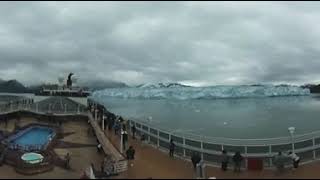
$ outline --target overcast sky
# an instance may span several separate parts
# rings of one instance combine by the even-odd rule
[[[74,72],[79,79],[92,79],[121,81],[130,85],[148,82],[178,82],[196,85],[236,84],[269,83],[289,83],[302,84],[306,82],[320,83],[320,2],[315,2],[0,2],[0,79],[17,79],[26,84],[45,81],[57,82],[57,76],[66,75],[70,72]]]

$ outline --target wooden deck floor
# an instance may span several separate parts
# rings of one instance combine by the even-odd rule
[[[149,178],[181,178],[190,179],[194,178],[194,174],[193,169],[191,162],[184,160],[176,158],[169,158],[168,154],[161,151],[150,146],[145,144],[141,144],[139,140],[133,140],[130,136],[129,141],[129,145],[133,145],[136,151],[135,160],[129,162],[129,167],[128,171],[121,174],[114,178],[140,178],[144,179]],[[220,168],[212,167],[206,167],[206,177],[215,177],[219,179],[231,178],[244,179],[265,179],[269,178],[276,179],[278,178],[283,179],[289,179],[307,178],[316,179],[320,178],[320,161],[305,165],[300,166],[295,172],[290,169],[286,170],[283,174],[278,174],[273,170],[265,170],[257,172],[253,171],[249,171],[245,170],[238,174],[233,172],[231,166],[229,171],[223,173]],[[116,148],[119,148],[119,137],[115,136],[113,133],[108,131],[109,132],[105,132],[112,143]]]

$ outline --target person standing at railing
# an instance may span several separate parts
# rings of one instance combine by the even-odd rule
[[[123,139],[122,137],[123,143],[122,141],[123,145],[123,150],[125,151],[127,149],[128,139],[128,134],[126,130],[122,130],[122,132],[121,132]]]
[[[221,168],[223,171],[227,171],[227,169],[229,161],[229,155],[228,157],[227,152],[228,151],[224,150],[222,151],[222,155],[221,159],[222,157],[221,162]]]
[[[236,172],[240,172],[241,164],[243,160],[243,158],[239,151],[237,151],[233,157],[234,167],[234,171]]]
[[[131,129],[132,131],[132,138],[135,139],[136,128],[134,124]]]
[[[172,139],[170,140],[169,151],[169,155],[170,157],[174,157],[175,144],[174,143]]]
[[[194,152],[193,153],[193,154],[191,158],[192,163],[194,168],[194,171],[196,171],[196,167],[197,165],[201,160],[201,158],[198,153]]]
[[[114,125],[114,129],[115,135],[119,135],[120,133],[119,132],[121,131],[121,127],[120,120],[116,120],[115,124]]]
[[[282,152],[278,152],[278,155],[275,156],[273,160],[273,163],[276,167],[278,172],[281,173],[282,173],[284,169],[284,165],[287,158],[283,155],[282,156]]]
[[[300,159],[299,155],[298,157],[294,152],[289,152],[288,155],[292,160],[293,166],[293,170],[297,169],[299,165]]]

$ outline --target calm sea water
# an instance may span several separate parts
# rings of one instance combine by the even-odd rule
[[[284,136],[288,136],[288,127],[292,126],[296,127],[296,134],[302,134],[317,130],[320,130],[320,95],[311,95],[309,96],[297,96],[275,97],[256,98],[234,99],[198,100],[158,100],[109,98],[99,99],[110,111],[129,119],[133,119],[154,124],[152,125],[170,130],[179,131],[209,136],[237,138],[267,138]]]

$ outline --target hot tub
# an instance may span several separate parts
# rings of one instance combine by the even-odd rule
[[[31,164],[36,164],[42,162],[44,157],[40,154],[31,152],[32,153],[26,153],[21,156],[21,159],[25,162]]]

